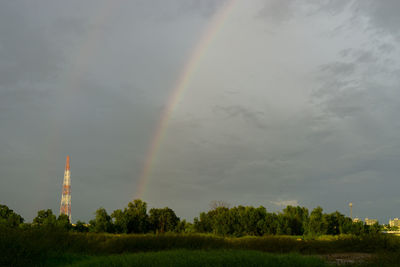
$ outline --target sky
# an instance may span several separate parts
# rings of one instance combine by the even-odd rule
[[[72,220],[90,221],[97,208],[104,207],[110,213],[138,197],[147,202],[149,208],[169,206],[179,217],[191,220],[202,211],[207,211],[212,200],[222,200],[233,205],[265,206],[268,211],[280,211],[287,205],[301,205],[311,210],[319,205],[327,212],[339,211],[349,216],[348,202],[353,202],[353,216],[363,218],[377,218],[382,223],[400,215],[400,121],[398,117],[400,109],[400,33],[399,0],[343,0],[136,0],[132,1],[80,0],[0,1],[0,201],[31,222],[38,210],[51,208],[58,215],[66,155],[71,157]],[[193,67],[175,104],[168,104],[189,63]],[[160,134],[159,127],[166,110],[170,111]],[[157,133],[161,138],[151,153]],[[143,175],[147,162],[150,170]],[[225,16],[219,21],[215,20],[224,12]]]

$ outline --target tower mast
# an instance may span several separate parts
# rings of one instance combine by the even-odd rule
[[[352,211],[353,203],[350,202],[349,204],[350,210],[350,217],[353,221]]]
[[[69,156],[67,156],[66,161],[63,184],[61,200],[60,207],[60,215],[64,214],[68,216],[71,223],[71,187],[70,166],[70,160]]]

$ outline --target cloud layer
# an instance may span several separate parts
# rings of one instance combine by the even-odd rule
[[[354,203],[353,211],[356,216],[380,219],[385,224],[390,217],[399,217],[397,193],[400,125],[397,119],[400,102],[398,86],[400,69],[398,1],[334,1],[260,0],[256,1],[238,1],[196,66],[196,70],[171,118],[146,187],[144,199],[151,206],[170,206],[181,216],[190,219],[206,208],[211,200],[223,200],[232,204],[264,205],[270,210],[279,210],[285,205],[304,205],[311,209],[319,204],[328,211],[338,210],[346,214],[348,201]],[[63,165],[67,154],[71,155],[73,219],[89,220],[96,209],[103,206],[109,210],[120,208],[133,198],[148,149],[162,111],[191,52],[211,20],[227,1],[177,1],[112,1],[65,2],[43,1],[8,1],[0,4],[0,88],[0,200],[30,220],[37,210],[47,208],[57,211],[61,189]]]

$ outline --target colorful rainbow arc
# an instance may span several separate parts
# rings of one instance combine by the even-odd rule
[[[200,40],[195,47],[189,59],[185,65],[177,82],[175,87],[170,95],[166,106],[161,116],[148,150],[143,168],[139,180],[139,182],[136,193],[136,198],[141,198],[144,193],[145,187],[151,172],[157,152],[167,129],[167,126],[172,114],[183,95],[184,90],[185,90],[194,74],[195,70],[213,39],[221,29],[236,1],[237,0],[230,0],[224,4],[214,16],[211,22],[204,32]]]

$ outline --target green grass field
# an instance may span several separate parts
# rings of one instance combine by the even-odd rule
[[[253,260],[257,260],[255,264],[272,262],[297,261],[296,265],[292,263],[287,266],[309,266],[316,259],[312,257],[307,265],[301,265],[303,261],[310,260],[298,255],[322,255],[344,253],[364,253],[378,256],[373,260],[381,266],[395,266],[400,260],[400,238],[395,236],[385,235],[347,236],[323,237],[316,239],[304,239],[300,237],[277,236],[249,237],[235,238],[196,234],[169,234],[155,235],[151,234],[141,235],[128,234],[120,235],[106,234],[59,232],[42,229],[30,229],[26,230],[10,229],[0,229],[0,266],[51,266],[70,263],[89,264],[88,266],[95,266],[102,262],[109,262],[114,266],[123,266],[131,262],[144,262],[145,266],[151,266],[152,262],[156,263],[160,261],[165,265],[171,261],[170,266],[184,266],[190,261],[202,263],[201,266],[224,266],[224,262],[246,262],[246,266],[251,266]],[[316,264],[311,266],[323,266],[319,257]],[[217,265],[209,265],[213,262]]]
[[[86,267],[93,266],[169,266],[225,266],[229,267],[242,266],[272,266],[281,267],[304,266],[314,267],[327,265],[323,259],[316,257],[308,256],[304,256],[297,254],[273,254],[256,251],[232,250],[213,250],[209,251],[199,250],[173,250],[171,251],[149,252],[145,253],[127,254],[103,256],[88,256],[84,257],[80,256],[75,257],[71,256],[48,261],[46,265],[53,266],[57,265],[78,266]]]

